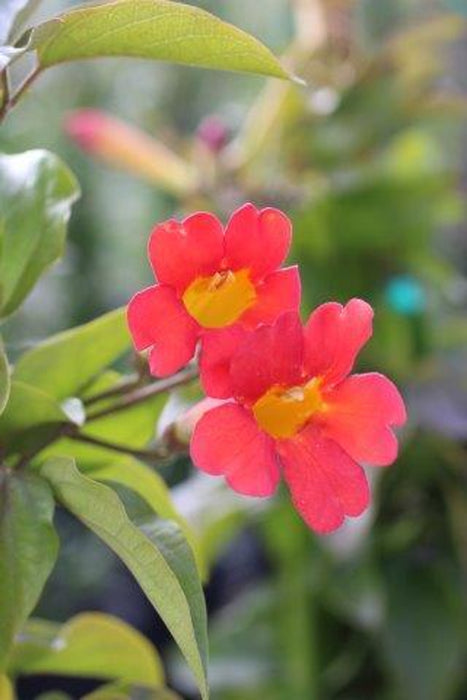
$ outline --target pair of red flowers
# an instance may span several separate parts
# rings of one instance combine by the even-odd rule
[[[332,302],[318,307],[303,326],[298,315],[300,300],[300,280],[297,267],[280,268],[290,248],[291,224],[283,213],[270,207],[259,211],[249,203],[234,213],[224,230],[217,218],[210,213],[196,213],[180,223],[172,219],[155,227],[149,242],[149,259],[159,283],[134,295],[128,307],[129,325],[137,350],[149,350],[149,363],[153,375],[168,376],[192,359],[199,342],[201,382],[208,396],[225,401],[204,414],[196,425],[191,442],[191,456],[196,467],[212,475],[223,475],[234,491],[251,496],[270,496],[277,489],[281,468],[297,509],[311,528],[323,534],[341,526],[345,516],[359,516],[369,504],[369,488],[361,463],[383,466],[392,463],[397,455],[397,441],[391,427],[402,425],[406,419],[404,404],[395,386],[383,375],[375,373],[349,375],[357,355],[372,333],[372,309],[366,302],[354,298],[345,306]]]

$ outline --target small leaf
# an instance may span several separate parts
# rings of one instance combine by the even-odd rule
[[[169,489],[160,475],[145,464],[131,457],[115,457],[113,460],[91,469],[88,473],[92,478],[99,481],[112,482],[125,486],[140,496],[160,518],[172,520],[178,524],[193,551],[201,577],[204,579],[206,574],[206,565],[199,541],[185,519],[179,514],[172,502]]]
[[[44,68],[67,61],[104,56],[126,56],[161,60],[210,68],[245,72],[284,78],[289,76],[269,49],[250,35],[205,11],[193,6],[167,0],[116,0],[108,3],[84,6],[68,12],[37,27],[32,33],[29,48],[37,51],[39,66]]]
[[[128,567],[167,626],[195,675],[203,698],[208,698],[206,674],[207,638],[205,604],[194,561],[188,546],[179,545],[168,556],[164,545],[160,547],[132,523],[116,493],[110,488],[85,477],[76,469],[73,460],[62,458],[48,460],[43,466],[41,472],[50,482],[58,499],[79,519],[105,542],[121,559]],[[189,571],[190,580],[179,579]],[[180,541],[184,541],[180,532]]]
[[[7,357],[0,336],[0,415],[4,410],[9,398],[11,384],[10,379],[10,371]]]
[[[37,476],[30,474],[7,473],[3,471],[0,475],[0,618],[3,622],[0,626],[0,668],[4,668],[14,637],[36,605],[45,583],[54,565],[58,549],[58,539],[52,524],[54,501],[48,484]]]
[[[12,652],[9,663],[9,672],[15,674],[46,674],[80,676],[102,679],[113,679],[151,686],[161,686],[164,682],[164,675],[160,659],[156,651],[144,636],[127,624],[112,616],[99,613],[84,613],[74,617],[62,626],[39,620],[32,620],[25,625]]]
[[[68,422],[68,418],[55,399],[39,389],[19,381],[12,381],[9,400],[3,413],[0,417],[0,442],[6,451],[13,452],[19,450],[23,451],[26,446],[24,438],[25,433],[36,431],[41,428],[47,429]]]
[[[9,35],[15,21],[16,16],[29,4],[28,0],[2,0],[2,4],[0,7],[0,43],[5,43]]]
[[[22,355],[15,367],[14,378],[38,387],[60,400],[79,395],[80,391],[101,371],[117,359],[130,345],[130,338],[126,323],[124,309],[117,309],[85,324],[55,335]]]
[[[79,191],[77,183],[73,175],[57,156],[46,151],[36,150],[18,154],[0,156],[0,190],[2,194],[0,201],[0,317],[8,316],[16,309],[30,291],[42,273],[61,256],[71,207],[78,197]]]

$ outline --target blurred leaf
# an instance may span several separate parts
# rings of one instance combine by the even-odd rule
[[[42,427],[56,426],[68,422],[68,418],[54,398],[37,388],[19,381],[12,380],[10,398],[3,413],[0,417],[0,442],[5,449],[12,451],[25,448],[26,444],[23,439],[24,433]]]
[[[117,359],[130,345],[130,338],[126,323],[125,309],[121,308],[110,312],[90,322],[58,334],[50,338],[23,354],[16,365],[14,372],[15,378],[38,387],[59,399],[64,399],[76,395],[101,371]]]
[[[0,414],[3,412],[7,403],[9,398],[11,382],[10,381],[10,370],[7,357],[5,351],[2,341],[0,336]]]
[[[13,687],[8,677],[4,675],[0,675],[0,698],[3,700],[14,700],[15,696],[14,695]]]
[[[89,476],[99,481],[108,481],[123,485],[138,494],[158,516],[164,519],[176,521],[191,547],[193,551],[201,577],[205,579],[206,569],[203,554],[200,544],[186,520],[179,514],[172,502],[169,488],[158,473],[143,463],[131,457],[116,457],[111,462],[100,465],[89,471]]]
[[[37,0],[2,0],[2,5],[0,8],[0,44],[6,42],[18,14],[26,9],[28,5],[37,4]]]
[[[0,316],[8,316],[18,307],[44,271],[62,255],[67,224],[72,205],[79,196],[79,187],[73,175],[57,156],[47,151],[36,150],[18,154],[0,156],[0,189],[2,196],[0,203]]]
[[[51,483],[58,499],[79,519],[102,539],[126,564],[167,626],[183,653],[197,680],[203,699],[208,697],[206,674],[207,641],[205,604],[193,557],[181,534],[178,545],[166,552],[164,538],[156,540],[151,529],[151,540],[130,521],[120,500],[113,490],[80,474],[71,459],[57,458],[44,463],[41,472]],[[188,574],[189,580],[182,578]]]
[[[288,74],[268,48],[246,33],[199,8],[168,0],[117,0],[109,3],[85,6],[63,14],[35,28],[30,37],[28,49],[36,50],[40,69],[68,61],[103,56],[127,56],[160,60],[212,68],[254,73],[287,79]]]
[[[11,27],[8,37],[9,41],[14,41],[18,35],[42,2],[42,0],[12,0],[12,2],[16,2],[18,9]]]
[[[162,665],[156,650],[142,634],[117,618],[100,613],[83,613],[74,617],[63,625],[52,625],[46,621],[44,628],[40,628],[41,620],[33,620],[32,624],[26,623],[19,636],[9,661],[9,671],[14,674],[44,674],[82,676],[99,679],[119,679],[134,683],[152,686],[158,686],[164,683],[164,675]]]
[[[383,633],[383,648],[386,660],[395,682],[396,697],[401,700],[448,700],[453,697],[462,673],[462,613],[459,593],[449,578],[452,574],[446,569],[424,569],[420,572],[405,570],[391,571],[387,618]]]
[[[47,483],[35,475],[0,472],[0,617],[2,621],[0,628],[0,668],[5,666],[14,637],[36,605],[45,583],[54,565],[58,549],[58,539],[52,523],[54,503],[51,491]]]

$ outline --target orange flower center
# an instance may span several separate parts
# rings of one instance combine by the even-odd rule
[[[242,269],[234,272],[230,270],[218,272],[211,276],[205,277],[198,277],[188,286],[183,295],[182,300],[188,312],[202,326],[208,328],[219,328],[234,323],[256,300],[256,290],[249,277],[249,269]]]
[[[257,422],[262,429],[274,438],[290,438],[303,428],[313,414],[323,406],[323,401],[320,389],[320,378],[315,378],[301,386],[286,388],[276,385],[271,388],[257,400],[253,406],[253,413]]]

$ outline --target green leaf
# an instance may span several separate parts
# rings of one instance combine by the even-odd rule
[[[80,676],[102,679],[116,679],[151,686],[159,686],[164,684],[164,673],[160,659],[155,649],[144,636],[127,624],[112,616],[99,613],[84,613],[74,617],[63,625],[57,625],[41,620],[30,620],[23,628],[11,655],[8,669],[11,674],[46,674]]]
[[[84,6],[68,12],[37,27],[32,33],[28,48],[37,51],[39,67],[44,68],[68,61],[103,56],[126,56],[161,60],[210,68],[245,72],[284,78],[289,76],[272,53],[262,43],[243,31],[194,6],[168,0],[117,0],[101,4]]]
[[[32,474],[19,474],[2,471],[0,475],[0,618],[2,622],[0,626],[0,668],[4,668],[14,637],[36,605],[46,581],[54,565],[58,549],[58,539],[52,524],[54,502],[50,488],[44,480]]]
[[[30,432],[33,440],[38,429],[48,430],[54,428],[60,424],[69,422],[67,416],[55,399],[39,389],[19,381],[12,380],[9,400],[3,413],[0,417],[0,444],[8,451],[22,450],[27,446],[23,436]]]
[[[42,273],[62,254],[67,224],[72,206],[79,194],[78,185],[73,175],[57,156],[41,149],[18,154],[0,156],[0,190],[2,194],[0,201],[0,317],[5,317],[14,311],[30,291]]]
[[[79,395],[81,390],[102,370],[112,363],[129,347],[131,342],[125,319],[125,310],[121,308],[108,313],[90,322],[58,334],[41,343],[22,355],[15,368],[14,378],[38,387],[59,399],[63,399]]]
[[[9,398],[11,384],[10,379],[10,371],[7,357],[0,336],[0,415],[4,410]]]
[[[159,544],[145,534],[132,523],[116,493],[110,488],[85,477],[76,468],[72,459],[58,458],[47,461],[40,472],[51,484],[58,499],[79,519],[105,542],[125,563],[167,626],[195,675],[203,698],[208,698],[206,672],[207,640],[205,603],[194,560],[188,546],[177,545],[173,552],[167,553],[165,543]],[[184,575],[189,575],[190,581],[183,579]],[[184,543],[183,537],[180,533],[180,541]]]
[[[206,579],[206,564],[199,541],[187,522],[178,512],[173,504],[169,489],[160,475],[145,464],[131,457],[115,457],[111,462],[102,464],[90,470],[89,476],[99,481],[112,482],[125,486],[140,496],[159,517],[168,520],[173,520],[181,529],[193,552],[201,578]]]

